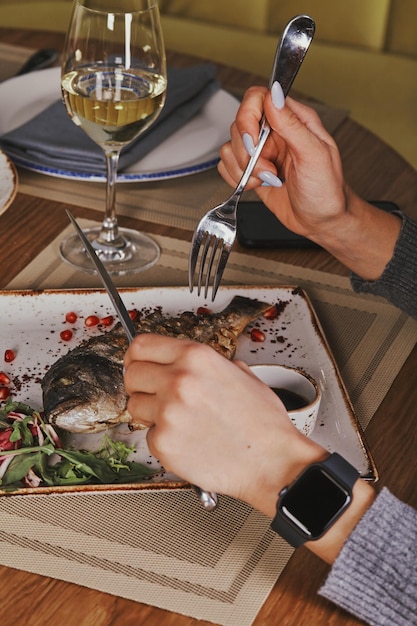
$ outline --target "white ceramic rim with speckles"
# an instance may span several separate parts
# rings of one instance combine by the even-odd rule
[[[308,436],[313,432],[319,412],[321,400],[321,391],[320,387],[314,378],[307,373],[298,368],[292,368],[284,365],[268,364],[251,365],[251,371],[266,384],[270,387],[281,388],[296,393],[304,398],[309,402],[305,406],[299,409],[288,411],[288,415],[293,423],[299,431]]]

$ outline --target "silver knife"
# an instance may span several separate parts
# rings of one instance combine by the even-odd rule
[[[112,303],[130,343],[132,342],[136,333],[135,327],[123,302],[111,278],[88,239],[85,235],[73,216],[67,209],[66,212],[96,269],[99,276],[112,302]],[[206,510],[211,511],[217,507],[218,501],[218,497],[216,493],[206,491],[195,485],[191,485]]]

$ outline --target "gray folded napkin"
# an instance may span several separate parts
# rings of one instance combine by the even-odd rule
[[[102,149],[96,144],[78,127],[71,120],[62,101],[57,101],[35,117],[16,129],[0,136],[0,145],[13,161],[20,162],[76,173],[105,174],[105,159]],[[167,94],[165,105],[155,123],[141,136],[122,150],[119,165],[119,171],[137,162],[170,135],[181,127],[202,109],[204,105],[219,88],[219,84],[215,79],[215,67],[209,63],[187,68],[169,68]]]

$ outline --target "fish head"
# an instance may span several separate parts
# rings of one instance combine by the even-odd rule
[[[57,362],[57,367],[50,370],[45,376],[42,382],[45,418],[54,425],[74,433],[90,433],[99,432],[121,422],[128,422],[130,418],[126,410],[127,396],[124,387],[122,367],[96,354],[86,354],[75,351],[68,359]]]
[[[131,418],[128,412],[115,405],[111,398],[102,397],[95,401],[88,401],[80,406],[79,400],[75,406],[73,403],[66,403],[72,405],[66,407],[61,405],[59,412],[53,413],[49,416],[49,421],[59,428],[73,433],[86,434],[98,433],[123,422],[130,422]]]

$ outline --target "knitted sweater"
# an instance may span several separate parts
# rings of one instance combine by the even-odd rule
[[[408,626],[417,625],[417,511],[395,498],[387,489],[383,489],[346,542],[320,591],[322,595],[373,626]],[[351,278],[354,290],[382,296],[417,319],[417,223],[402,214],[403,222],[402,229],[392,258],[379,279],[373,282],[365,281],[354,274]]]
[[[320,594],[373,626],[408,626],[417,625],[417,511],[395,498],[387,489],[383,489],[348,539],[333,566],[327,579],[320,590]]]
[[[400,212],[395,212],[403,218],[402,228],[394,250],[393,256],[379,279],[374,281],[365,281],[355,274],[351,274],[351,282],[354,290],[358,292],[365,292],[384,297],[393,304],[407,313],[413,318],[417,318],[417,299],[416,295],[417,281],[417,223]]]

